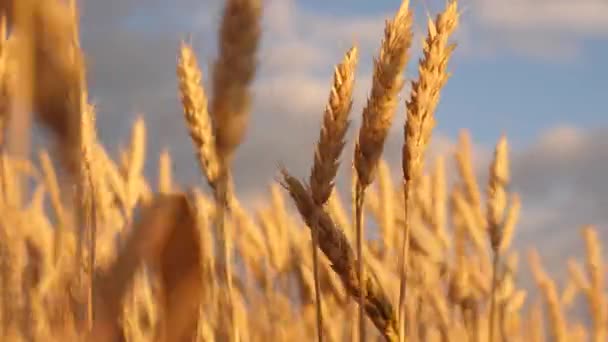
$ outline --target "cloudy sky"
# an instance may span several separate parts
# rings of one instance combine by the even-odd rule
[[[449,68],[453,75],[444,90],[438,110],[434,144],[436,150],[449,151],[461,128],[470,129],[478,155],[480,176],[486,172],[488,155],[501,133],[507,134],[512,148],[513,188],[521,193],[525,210],[518,241],[522,244],[540,243],[545,257],[550,258],[579,249],[579,225],[595,222],[608,242],[608,185],[603,176],[608,174],[608,115],[605,104],[608,93],[608,2],[602,0],[461,0],[462,24],[454,40],[459,44]],[[299,176],[305,176],[310,164],[313,145],[328,92],[333,66],[354,42],[361,50],[353,117],[356,128],[370,83],[372,58],[378,49],[384,23],[399,6],[399,0],[264,0],[263,35],[253,114],[246,142],[238,153],[235,176],[240,193],[255,197],[276,175],[277,162],[284,163]],[[148,171],[154,174],[156,156],[162,147],[168,147],[174,157],[176,173],[184,184],[201,184],[200,175],[194,162],[177,97],[175,70],[177,49],[181,39],[190,39],[207,74],[216,52],[216,30],[222,6],[222,0],[82,0],[82,40],[88,58],[91,93],[98,106],[100,135],[113,152],[127,140],[131,123],[139,112],[146,117],[149,141]],[[427,13],[435,14],[444,7],[445,0],[411,0],[417,16],[415,58],[419,55]],[[400,109],[386,149],[386,159],[398,166],[403,114]],[[411,63],[406,75],[410,79],[416,77],[415,63]]]

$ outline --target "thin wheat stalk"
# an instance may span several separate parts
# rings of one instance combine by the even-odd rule
[[[62,243],[67,233],[65,212],[61,200],[60,188],[58,183],[57,178],[50,156],[45,150],[39,153],[40,164],[43,171],[45,186],[49,194],[51,202],[57,221],[57,231],[54,235],[55,239],[53,250],[55,264],[59,261],[60,254],[62,250]]]
[[[87,318],[88,328],[92,329],[93,324],[94,272],[95,265],[96,243],[98,217],[97,210],[98,189],[94,181],[93,148],[95,141],[94,120],[93,107],[86,104],[86,94],[82,98],[83,103],[82,107],[84,110],[82,114],[81,139],[82,164],[80,173],[81,177],[80,185],[81,189],[79,200],[81,207],[79,235],[80,247],[81,254],[84,243],[85,233],[88,246],[87,273],[88,276],[87,293]]]
[[[363,237],[364,233],[363,228],[363,209],[365,190],[359,181],[357,181],[355,192],[355,218],[356,238],[357,260],[357,264],[359,287],[364,291],[363,281],[365,274],[363,255]],[[359,313],[358,317],[359,321],[359,341],[365,341],[366,337],[364,309],[363,305],[365,294],[362,290],[359,294]]]
[[[400,262],[401,282],[399,298],[400,336],[401,341],[405,341],[405,325],[406,285],[410,238],[409,206],[415,184],[423,169],[424,155],[426,148],[429,143],[434,123],[435,110],[439,101],[440,92],[448,78],[447,65],[455,45],[448,43],[448,39],[457,27],[459,18],[457,1],[450,1],[444,11],[438,15],[435,21],[428,20],[428,33],[424,45],[424,55],[419,64],[419,79],[413,83],[411,97],[406,103],[407,115],[404,131],[404,143],[402,153],[402,163],[404,186],[404,205],[405,229]]]

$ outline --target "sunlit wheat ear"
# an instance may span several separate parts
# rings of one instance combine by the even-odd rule
[[[177,69],[180,96],[186,122],[196,155],[202,171],[211,187],[216,189],[220,170],[220,165],[217,154],[212,124],[208,110],[207,97],[202,83],[202,74],[192,47],[182,42],[180,48]]]
[[[510,178],[509,173],[509,168],[508,145],[506,138],[503,136],[497,144],[493,161],[490,168],[490,172],[487,197],[488,198],[487,209],[488,232],[490,235],[491,245],[494,252],[497,252],[501,243],[505,213],[507,205],[507,190]]]
[[[568,341],[567,334],[567,327],[566,322],[557,291],[557,287],[554,281],[547,274],[542,267],[539,255],[535,250],[529,251],[528,260],[531,271],[545,301],[548,313],[550,325],[550,331],[552,340],[559,342],[564,342]]]
[[[606,286],[606,282],[605,263],[603,259],[601,241],[596,230],[591,226],[586,226],[583,230],[583,237],[585,241],[586,249],[586,264],[589,276],[589,287],[584,289],[586,295],[590,313],[593,324],[593,341],[604,341],[608,335],[608,328],[606,324],[608,321],[608,302],[605,290]]]
[[[321,129],[315,150],[314,161],[310,176],[310,181],[313,198],[317,204],[322,205],[326,203],[333,189],[335,179],[339,165],[339,160],[345,144],[345,136],[350,123],[349,117],[352,105],[352,97],[355,79],[355,71],[358,59],[358,49],[354,46],[346,54],[342,62],[335,67],[332,85],[328,101],[325,110]]]
[[[365,187],[372,183],[376,167],[382,153],[384,143],[393,120],[398,102],[398,95],[404,86],[403,72],[408,60],[408,53],[412,40],[412,15],[409,9],[409,1],[404,1],[393,19],[386,22],[384,34],[379,54],[375,59],[371,91],[366,104],[363,110],[362,121],[356,146],[354,162],[360,183]]]
[[[213,92],[210,106],[216,140],[216,146],[219,156],[228,162],[232,159],[235,150],[242,141],[244,137],[250,110],[251,100],[250,86],[255,76],[257,67],[257,52],[261,34],[261,0],[227,0],[224,8],[223,17],[220,27],[218,43],[218,56],[213,66],[212,82]]]
[[[352,96],[355,77],[355,70],[357,62],[357,50],[354,46],[346,54],[342,62],[335,67],[333,80],[328,102],[325,109],[320,135],[315,150],[313,167],[310,174],[311,194],[313,199],[318,206],[324,206],[328,200],[334,187],[335,179],[339,164],[339,160],[345,144],[345,137],[349,124],[349,116],[352,105]],[[321,308],[321,302],[317,253],[317,237],[316,230],[312,228],[311,233],[312,240],[313,268],[316,301],[318,338],[319,342],[323,340],[322,332],[323,322]]]
[[[383,41],[382,39],[379,56],[375,57],[371,91],[366,104],[363,110],[362,121],[357,140],[355,143],[354,164],[357,176],[355,192],[355,221],[357,244],[358,273],[361,279],[365,279],[363,264],[363,246],[364,230],[362,224],[363,209],[365,190],[373,181],[377,166],[384,148],[384,144],[393,120],[398,102],[398,95],[404,85],[403,74],[408,58],[408,53],[412,40],[412,15],[409,9],[409,0],[403,2],[392,20],[386,21]],[[363,312],[364,308],[359,306],[359,337],[362,341],[366,338],[364,316]],[[361,292],[359,302],[363,302],[363,294]]]
[[[438,15],[434,22],[429,18],[428,25],[428,31],[423,50],[424,54],[419,64],[419,75],[417,80],[413,82],[410,99],[406,102],[406,120],[404,128],[404,141],[402,161],[402,165],[405,183],[415,179],[423,171],[424,154],[430,141],[432,130],[435,125],[435,110],[439,101],[440,93],[448,78],[447,65],[455,46],[447,41],[458,26],[459,20],[459,13],[456,1],[450,1],[444,12]]]
[[[474,212],[475,225],[480,229],[486,228],[486,219],[482,212],[481,196],[479,190],[477,179],[473,168],[474,162],[472,154],[472,147],[470,135],[468,131],[464,130],[460,132],[459,137],[458,145],[455,156],[457,169],[462,182],[464,183],[465,195],[466,200],[472,205]]]
[[[508,146],[506,137],[502,136],[496,147],[494,158],[490,167],[490,171],[487,195],[487,221],[488,233],[490,237],[490,244],[493,252],[492,283],[492,295],[490,308],[489,335],[490,340],[493,341],[494,337],[496,306],[496,292],[498,284],[498,269],[500,257],[500,248],[502,241],[504,229],[505,213],[507,205],[507,190],[510,178],[509,172]]]
[[[423,170],[424,154],[430,141],[432,130],[435,124],[435,110],[439,101],[440,92],[448,78],[447,65],[455,46],[447,41],[458,26],[459,16],[457,1],[450,1],[444,11],[438,15],[435,21],[429,19],[427,36],[423,48],[423,57],[418,64],[419,75],[417,80],[412,83],[411,97],[406,103],[406,120],[404,128],[404,143],[402,151],[402,166],[404,185],[405,234],[402,247],[401,260],[400,316],[401,341],[405,339],[403,330],[405,325],[405,282],[408,264],[409,244],[409,210],[410,198],[416,182]]]

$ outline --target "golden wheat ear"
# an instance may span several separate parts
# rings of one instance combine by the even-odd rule
[[[398,102],[398,94],[402,90],[404,83],[403,73],[409,57],[408,53],[412,40],[412,14],[409,8],[409,0],[404,0],[393,19],[386,22],[384,34],[378,57],[374,61],[374,67],[371,91],[362,114],[362,122],[355,145],[354,158],[354,167],[356,171],[355,198],[355,222],[357,246],[358,273],[362,280],[365,276],[363,250],[364,228],[362,223],[363,219],[363,208],[366,188],[373,182],[378,164],[382,154],[387,136],[393,120]],[[366,337],[363,307],[359,306],[359,338],[363,341]],[[363,303],[363,297],[358,300]]]
[[[327,202],[332,191],[339,164],[339,160],[345,144],[345,136],[350,123],[349,117],[352,106],[352,98],[355,79],[355,71],[358,59],[358,49],[354,46],[346,54],[340,64],[336,66],[329,98],[324,112],[323,121],[315,151],[314,161],[310,176],[310,183],[313,198],[317,204],[322,205]]]
[[[382,153],[384,143],[393,120],[398,103],[398,94],[402,90],[404,83],[403,73],[409,57],[408,53],[412,40],[412,14],[408,6],[409,1],[404,1],[392,20],[387,21],[379,55],[374,61],[374,67],[371,91],[363,111],[361,125],[355,151],[354,163],[360,183],[365,187],[372,183],[377,165]]]
[[[352,97],[357,59],[357,50],[354,46],[346,54],[342,62],[335,69],[332,85],[328,102],[325,109],[321,130],[315,151],[313,166],[310,173],[311,195],[317,205],[324,206],[331,195],[339,165],[339,159],[345,144],[344,140],[349,124],[349,116],[352,105]],[[318,341],[323,341],[322,329],[323,323],[321,305],[317,249],[318,238],[315,228],[311,230],[313,257],[313,268],[317,313]]]
[[[197,61],[196,56],[191,46],[183,42],[180,47],[177,68],[177,72],[179,91],[181,101],[187,126],[200,167],[207,180],[211,188],[215,189],[217,185],[220,169],[211,119],[208,110],[208,102],[204,87],[202,85],[202,73]]]
[[[435,20],[428,19],[428,31],[423,50],[423,57],[419,63],[419,75],[417,80],[412,83],[411,97],[406,103],[406,120],[404,128],[404,144],[402,150],[402,164],[404,192],[405,235],[403,241],[401,257],[400,317],[400,331],[405,325],[405,283],[407,275],[410,229],[409,215],[410,198],[423,168],[424,154],[429,143],[435,120],[434,116],[440,93],[448,78],[447,63],[455,46],[448,44],[448,39],[458,26],[459,14],[456,1],[450,1],[444,11],[437,16]],[[401,340],[405,338],[402,333]]]

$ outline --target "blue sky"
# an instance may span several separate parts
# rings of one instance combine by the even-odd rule
[[[503,132],[515,138],[516,144],[527,144],[552,126],[569,125],[585,128],[605,125],[607,116],[600,102],[607,91],[608,68],[605,63],[608,58],[608,27],[589,28],[589,12],[607,12],[593,20],[608,19],[608,6],[601,0],[515,0],[511,3],[531,17],[515,20],[501,19],[500,15],[487,13],[501,9],[499,0],[467,0],[460,3],[463,12],[461,29],[454,41],[459,44],[450,67],[453,75],[444,92],[438,112],[438,131],[453,138],[459,129],[468,127],[480,144],[490,144]],[[266,76],[302,73],[319,79],[319,89],[329,80],[333,66],[347,46],[356,41],[363,45],[360,66],[363,77],[369,76],[372,56],[376,53],[384,19],[389,17],[399,4],[397,0],[380,0],[374,1],[266,0],[266,6],[274,11],[265,17],[265,36],[280,39],[268,38],[263,45],[262,54],[266,57],[281,47],[293,49],[294,53],[303,48],[325,50],[315,62],[288,65],[281,69],[263,61],[259,79]],[[211,63],[215,49],[215,30],[221,7],[219,0],[165,2],[154,0],[145,8],[139,8],[134,1],[127,1],[121,12],[111,12],[119,24],[102,28],[103,24],[87,26],[87,19],[96,17],[93,11],[99,9],[89,1],[85,3],[85,33],[122,30],[141,35],[161,34],[174,42],[191,35],[203,63]],[[416,14],[416,31],[423,32],[427,13],[434,14],[443,8],[444,0],[411,1]],[[318,39],[319,32],[312,32],[317,21],[328,30],[343,30],[339,25],[350,25],[351,33],[330,34],[330,39]],[[563,12],[573,13],[569,28],[560,22]],[[407,73],[408,78],[416,77],[415,64],[412,60]],[[555,17],[542,20],[537,18],[552,12]],[[282,24],[280,19],[288,16],[292,23]],[[286,25],[292,32],[286,35],[281,25]],[[363,84],[361,95],[365,96],[367,85]],[[536,27],[533,20],[545,23]],[[535,4],[546,4],[544,9]]]
[[[456,51],[451,68],[454,75],[446,87],[438,113],[438,130],[453,137],[461,127],[469,128],[479,143],[490,144],[503,132],[516,139],[517,144],[528,143],[544,131],[554,126],[567,124],[587,128],[608,123],[608,115],[601,104],[608,89],[608,68],[604,65],[608,57],[608,30],[604,30],[603,34],[594,32],[580,33],[581,28],[573,27],[570,31],[560,28],[547,33],[547,39],[563,39],[565,45],[573,46],[561,55],[549,49],[533,53],[515,49],[476,54],[475,50],[481,49],[474,40],[502,40],[504,33],[498,30],[493,37],[481,33],[493,25],[481,21],[475,6],[481,1],[461,1],[462,19],[470,37],[464,41],[455,40],[465,52]],[[310,1],[297,1],[297,6],[303,10],[339,18],[358,17],[380,17],[394,10],[398,1]],[[442,9],[444,1],[411,1],[417,15],[417,27],[422,29],[427,11],[434,13]],[[516,33],[513,39],[524,38],[533,28]],[[415,77],[415,63],[410,63],[408,76]],[[523,6],[531,6],[532,1],[518,1]],[[608,11],[608,6],[598,6],[598,10]],[[586,1],[591,6],[600,2]],[[604,16],[608,21],[608,12]]]
[[[608,91],[608,4],[605,0],[464,0],[459,2],[462,12],[460,28],[453,39],[458,45],[449,68],[453,75],[442,93],[433,141],[433,153],[450,153],[460,128],[469,128],[473,137],[480,179],[484,178],[493,145],[502,133],[507,133],[512,150],[513,187],[521,194],[524,207],[520,235],[520,243],[546,243],[545,254],[566,254],[580,248],[578,226],[589,223],[597,224],[604,239],[608,241],[608,144],[608,111],[605,104]],[[399,5],[398,0],[264,0],[263,40],[260,52],[259,73],[254,85],[254,106],[246,140],[237,153],[234,172],[237,188],[243,196],[257,197],[275,177],[277,162],[282,162],[303,177],[309,168],[322,112],[328,93],[333,67],[354,42],[360,47],[360,59],[356,83],[352,130],[356,129],[370,84],[372,60],[378,49],[385,19],[390,18]],[[83,45],[88,58],[90,93],[97,105],[100,136],[113,153],[128,141],[131,124],[138,113],[145,116],[148,133],[148,173],[155,177],[155,161],[161,148],[168,147],[175,161],[175,173],[181,184],[203,184],[187,135],[177,95],[175,64],[180,39],[190,38],[206,76],[215,55],[217,27],[222,6],[222,0],[147,0],[145,6],[137,0],[84,0],[82,24]],[[416,77],[416,60],[420,53],[427,13],[434,15],[444,7],[444,0],[411,1],[416,17],[413,57],[405,75],[410,79]],[[397,174],[404,116],[402,107],[398,112],[384,154]]]

